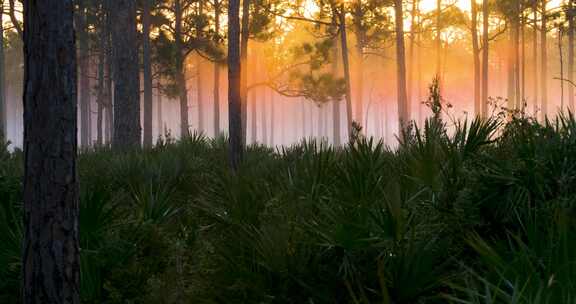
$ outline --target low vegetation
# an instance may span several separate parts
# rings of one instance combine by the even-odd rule
[[[321,142],[309,141],[277,151],[261,146],[250,146],[237,175],[228,170],[226,140],[192,136],[179,142],[168,139],[146,152],[119,153],[101,148],[81,154],[79,162],[80,181],[81,295],[84,303],[399,303],[485,303],[576,303],[576,119],[570,114],[542,124],[523,116],[507,120],[473,120],[448,125],[438,117],[429,119],[424,126],[411,128],[402,134],[398,148],[391,150],[381,142],[358,135],[350,145],[336,150]],[[20,283],[22,175],[22,152],[0,153],[0,303],[18,303]]]

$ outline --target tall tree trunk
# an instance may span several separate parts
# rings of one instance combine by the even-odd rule
[[[135,1],[131,0],[114,0],[112,10],[112,20],[113,24],[112,29],[114,62],[115,69],[114,73],[115,79],[114,94],[115,98],[114,109],[114,124],[113,147],[120,149],[137,148],[141,146],[140,101],[138,48],[136,22],[136,10]]]
[[[521,52],[521,59],[520,63],[521,69],[520,73],[521,83],[520,101],[522,104],[522,109],[525,110],[526,102],[526,18],[523,13],[522,13],[521,18],[520,32],[521,38],[521,44],[520,48]],[[525,9],[523,5],[522,11]]]
[[[152,128],[153,118],[153,85],[152,74],[151,51],[150,41],[151,13],[151,0],[143,0],[142,23],[143,34],[142,37],[143,70],[144,90],[144,101],[143,144],[144,148],[151,148],[153,144],[153,132]]]
[[[436,15],[437,13],[436,20],[436,37],[435,41],[436,45],[436,75],[441,84],[442,74],[442,42],[441,38],[442,28],[441,20],[442,10],[442,0],[437,0],[436,5]]]
[[[564,63],[563,56],[562,37],[563,33],[562,32],[562,28],[561,24],[558,28],[558,49],[559,53],[560,73],[560,79],[561,97],[560,102],[561,100],[561,106],[560,108],[562,112],[564,109]]]
[[[198,131],[205,134],[205,115],[203,95],[203,91],[204,87],[203,82],[203,76],[204,72],[203,67],[203,60],[201,56],[197,56],[197,76],[196,80],[197,86],[197,93],[198,115]],[[198,10],[197,14],[200,19],[203,13],[204,0],[198,0]],[[196,33],[198,37],[202,37],[202,29],[200,25],[196,29]]]
[[[412,3],[411,15],[410,36],[410,42],[408,59],[407,66],[408,64],[407,89],[407,96],[408,108],[410,109],[413,104],[414,72],[416,64],[415,58],[416,38],[416,34],[418,22],[417,20],[419,12],[419,4],[420,0],[413,0]]]
[[[506,63],[507,71],[507,107],[511,110],[515,108],[516,100],[516,69],[515,62],[516,64],[515,51],[515,40],[516,24],[512,16],[510,23],[510,27],[508,43]]]
[[[543,120],[544,120],[548,113],[547,110],[548,97],[547,78],[548,59],[547,56],[547,9],[546,11],[547,0],[541,0],[541,9],[542,13],[541,18],[541,32],[540,30],[541,38],[541,69],[540,73],[541,77],[540,89],[542,97],[541,98],[541,116]]]
[[[533,14],[533,37],[532,56],[533,64],[532,62],[533,74],[533,81],[532,86],[534,91],[533,96],[533,111],[534,115],[537,115],[538,109],[538,100],[539,96],[538,95],[539,91],[538,86],[539,82],[538,73],[538,20],[537,16],[538,10],[538,1],[533,1],[533,8],[532,6]],[[537,116],[534,117],[537,118]]]
[[[164,134],[164,130],[163,111],[163,104],[162,106],[163,101],[161,88],[161,84],[160,77],[158,77],[157,82],[157,126],[158,138],[162,138]]]
[[[268,115],[267,110],[268,112],[268,106],[269,102],[267,94],[267,90],[268,89],[264,88],[262,90],[262,94],[261,99],[262,97],[261,118],[262,140],[263,145],[264,144],[268,144]]]
[[[3,140],[7,140],[7,105],[6,101],[5,80],[5,65],[4,40],[3,13],[0,13],[0,142]]]
[[[473,49],[472,53],[473,57],[473,64],[474,98],[474,107],[475,115],[480,116],[481,114],[480,86],[481,81],[480,76],[480,53],[478,37],[477,7],[476,0],[471,0],[471,27],[472,45]]]
[[[78,201],[78,183],[76,166],[77,152],[77,80],[73,1],[24,0],[24,7],[24,156],[24,187],[23,191],[24,211],[23,269],[22,304],[75,304],[80,303],[79,291],[80,287],[80,263],[78,221],[79,210]]]
[[[97,113],[97,146],[103,146],[103,118],[105,102],[105,72],[105,44],[101,43],[101,48],[98,55],[98,78]],[[105,31],[101,31],[100,36],[100,41],[102,42],[102,37],[105,36]]]
[[[345,93],[346,107],[347,127],[347,131],[348,139],[352,139],[352,125],[353,121],[352,114],[351,82],[348,45],[347,42],[346,17],[346,13],[344,5],[342,4],[338,13],[339,21],[340,35],[341,51],[343,66],[343,70],[345,82]]]
[[[240,34],[240,22],[239,18],[240,0],[229,0],[228,7],[228,92],[229,114],[229,159],[231,168],[235,171],[238,171],[242,157],[243,151],[241,102],[242,102],[241,89],[241,75]]]
[[[334,147],[339,147],[341,144],[341,120],[340,122],[341,117],[340,104],[341,100],[336,98],[333,102],[333,121],[332,119],[333,125],[332,129],[333,133],[333,143]],[[334,76],[339,75],[338,59],[340,52],[338,42],[336,38],[335,40],[333,50],[333,59],[332,68]]]
[[[220,134],[221,130],[220,129],[220,67],[219,62],[217,59],[214,63],[214,69],[213,76],[214,74],[213,95],[214,117],[213,121],[214,135],[216,138]],[[215,9],[214,18],[216,43],[219,43],[220,21],[220,11],[221,9],[219,0],[214,0],[214,11]]]
[[[242,69],[241,80],[240,92],[241,96],[241,108],[242,140],[243,147],[246,143],[247,129],[247,102],[248,104],[247,96],[248,72],[247,65],[248,53],[250,10],[250,0],[242,0],[242,17],[240,50],[241,56],[241,64],[244,68]]]
[[[574,47],[575,35],[574,12],[574,8],[572,0],[568,1],[569,5],[569,11],[568,20],[569,24],[568,29],[568,65],[567,78],[570,82],[574,82]],[[574,111],[574,88],[571,84],[568,87],[568,97],[569,95],[568,102],[570,111]]]
[[[183,48],[183,34],[182,30],[183,16],[181,0],[174,0],[175,35],[176,57],[175,59],[176,63],[176,81],[179,93],[180,117],[180,136],[183,138],[189,135],[188,102],[188,95],[186,79],[185,58]]]
[[[275,145],[275,127],[276,117],[275,115],[276,107],[275,103],[276,101],[273,90],[268,90],[269,92],[270,112],[270,138],[269,143],[273,148]]]
[[[396,40],[396,54],[397,76],[397,93],[399,128],[399,134],[408,123],[410,119],[407,101],[406,84],[406,68],[405,55],[404,32],[403,24],[404,20],[403,15],[403,4],[402,0],[395,0],[395,18]]]
[[[77,29],[79,49],[80,96],[79,102],[80,106],[81,134],[80,132],[81,148],[88,148],[91,144],[91,124],[90,120],[91,116],[90,101],[90,80],[89,43],[85,2],[85,0],[78,1],[77,22]]]
[[[356,0],[354,7],[354,14],[353,19],[355,31],[354,31],[356,38],[356,54],[357,58],[356,67],[356,79],[357,87],[355,93],[355,104],[356,120],[358,124],[363,124],[364,120],[364,47],[366,42],[365,33],[362,24],[364,14],[362,6],[362,0]]]
[[[107,144],[111,144],[113,136],[113,61],[113,57],[111,37],[112,26],[111,13],[111,0],[104,0],[103,5],[105,13],[106,22],[105,23],[105,28],[106,38],[105,36],[106,69],[105,94],[106,100],[105,98],[106,105],[105,109],[106,125],[106,132],[105,130],[106,142]]]
[[[488,112],[489,102],[488,89],[489,67],[489,13],[489,5],[488,0],[483,0],[482,8],[483,14],[483,33],[482,37],[483,41],[482,46],[482,106],[481,104],[482,112],[482,116],[487,118]]]
[[[515,95],[514,106],[516,110],[521,109],[520,76],[520,31],[521,7],[520,0],[514,0],[514,14],[513,19],[514,23],[513,32],[513,40],[514,74],[514,87]]]

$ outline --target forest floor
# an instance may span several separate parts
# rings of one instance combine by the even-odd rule
[[[463,122],[449,133],[443,121],[430,119],[424,127],[407,132],[396,150],[388,149],[382,142],[363,138],[337,150],[318,142],[306,142],[277,151],[261,146],[250,146],[237,175],[228,170],[226,139],[195,136],[176,142],[161,142],[153,150],[118,153],[104,148],[81,153],[78,166],[81,184],[80,211],[82,298],[84,303],[507,303],[575,303],[576,289],[576,120],[572,117],[562,117],[545,125],[526,118]],[[18,303],[20,269],[22,152],[0,153],[0,303]]]

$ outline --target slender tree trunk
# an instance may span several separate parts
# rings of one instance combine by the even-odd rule
[[[489,100],[489,88],[488,84],[489,76],[489,5],[488,0],[483,0],[482,8],[483,12],[483,33],[482,37],[483,41],[482,46],[482,106],[482,116],[486,118],[488,114]]]
[[[506,64],[507,68],[507,100],[508,104],[507,107],[511,110],[515,108],[516,100],[516,69],[515,62],[516,64],[515,51],[515,35],[517,26],[513,16],[510,22],[511,28],[509,32],[508,46],[507,50],[507,60]]]
[[[341,100],[335,99],[333,102],[333,143],[334,147],[339,147],[341,144],[341,130],[340,132],[341,124],[341,113],[340,109],[341,105],[340,104]],[[333,60],[332,68],[334,76],[339,75],[338,58],[340,53],[338,42],[335,38],[335,44],[333,48],[334,55],[333,56]]]
[[[112,25],[110,4],[111,0],[104,0],[103,5],[105,13],[106,22],[105,23],[105,39],[106,67],[105,96],[106,107],[105,105],[106,127],[105,135],[106,137],[106,143],[111,144],[113,136],[113,88],[113,57],[111,37]]]
[[[248,52],[249,32],[250,10],[250,0],[242,0],[242,17],[240,50],[241,56],[241,63],[244,68],[242,69],[240,90],[241,94],[241,105],[242,143],[243,147],[246,143],[247,129],[247,97],[248,71],[247,66]]]
[[[477,7],[476,0],[471,0],[471,27],[472,45],[473,49],[472,53],[473,57],[473,61],[474,101],[474,107],[475,115],[480,116],[481,114],[481,102],[480,87],[481,83],[480,74],[480,54],[478,36]]]
[[[522,12],[521,27],[521,64],[520,62],[521,68],[521,90],[520,99],[521,105],[523,110],[525,110],[526,102],[526,18]],[[524,6],[522,10],[524,12]]]
[[[215,137],[219,136],[221,132],[220,127],[220,65],[217,59],[214,63],[214,81],[213,94],[214,102],[213,100],[214,112],[214,127],[214,135]],[[220,11],[221,9],[219,0],[214,0],[214,8],[215,12],[214,15],[214,19],[216,38],[216,43],[219,43],[220,21]]]
[[[24,161],[25,166],[23,195],[24,207],[24,232],[22,264],[23,268],[22,304],[80,304],[80,263],[78,221],[79,210],[78,201],[78,183],[76,166],[77,152],[77,79],[73,2],[69,1],[25,0],[24,5]]]
[[[533,36],[532,57],[533,61],[532,65],[533,71],[533,81],[532,86],[534,91],[533,100],[533,110],[535,116],[538,112],[538,95],[539,91],[538,86],[539,82],[538,73],[538,20],[537,16],[538,8],[538,1],[533,1],[533,8],[532,6],[533,14]],[[537,118],[537,116],[534,117]]]
[[[436,37],[435,41],[436,45],[436,75],[440,82],[442,78],[442,42],[441,38],[442,28],[441,20],[442,10],[442,0],[437,0],[436,5],[437,5],[436,12],[437,16],[436,17]]]
[[[420,0],[413,0],[412,3],[411,15],[410,36],[409,58],[407,63],[408,67],[407,86],[407,97],[408,107],[409,109],[413,106],[414,73],[416,62],[414,57],[416,44],[416,32],[418,29],[418,22],[417,20],[419,12],[419,4]]]
[[[91,144],[91,127],[90,118],[91,114],[90,103],[90,82],[89,41],[88,35],[86,9],[85,4],[85,0],[78,1],[77,22],[77,29],[79,49],[80,96],[79,102],[80,106],[81,134],[80,132],[81,148],[88,148]]]
[[[404,32],[403,24],[404,20],[403,15],[403,4],[402,0],[395,0],[395,18],[396,40],[396,53],[397,75],[397,88],[399,131],[400,132],[406,127],[410,120],[407,101],[406,84],[406,68],[405,55]]]
[[[364,13],[362,7],[362,0],[356,0],[354,7],[354,14],[353,18],[355,31],[354,31],[356,38],[356,54],[357,58],[356,67],[356,77],[357,87],[355,93],[355,103],[356,121],[361,125],[364,121],[364,50],[364,46],[366,42],[365,33],[362,24]]]
[[[159,77],[157,80],[157,126],[158,138],[162,138],[164,134],[164,130],[163,111],[163,101],[161,87],[161,82]]]
[[[150,43],[151,11],[151,0],[143,0],[142,23],[143,34],[142,37],[143,69],[144,91],[144,117],[143,144],[144,148],[151,148],[153,144],[153,132],[152,128],[153,118],[153,85],[152,74],[151,51]]]
[[[559,26],[558,31],[558,48],[559,54],[560,72],[560,76],[561,100],[560,98],[561,103],[561,107],[560,108],[562,112],[564,109],[564,83],[563,79],[565,79],[564,76],[564,62],[563,57],[562,36],[562,30],[561,26]]]
[[[198,131],[203,134],[205,134],[205,121],[204,98],[203,93],[204,87],[203,82],[204,68],[203,59],[199,56],[197,56],[197,79],[196,77],[197,91],[198,117]],[[204,0],[198,0],[198,9],[197,13],[198,17],[202,17],[203,13]],[[198,37],[202,37],[202,29],[199,25],[196,30]]]
[[[521,71],[520,70],[520,31],[521,7],[520,0],[514,0],[514,14],[513,21],[514,19],[513,36],[513,44],[514,66],[514,90],[515,94],[514,105],[515,109],[521,109],[521,105],[520,78]]]
[[[180,111],[180,134],[181,138],[187,137],[189,133],[188,95],[186,79],[185,60],[182,38],[183,34],[182,32],[183,14],[181,4],[181,0],[174,0],[175,35],[176,57],[175,59],[176,63],[176,81],[179,93]]]
[[[229,0],[228,9],[228,79],[229,83],[228,88],[229,118],[229,159],[231,168],[235,171],[238,171],[243,152],[242,132],[242,109],[241,105],[242,101],[241,90],[241,69],[240,38],[240,22],[239,18],[240,0]]]
[[[269,90],[270,113],[270,139],[269,143],[273,148],[275,145],[275,130],[276,114],[275,116],[276,107],[275,103],[276,101],[273,90]]]
[[[131,0],[113,0],[114,4],[112,10],[112,18],[113,24],[112,28],[114,63],[115,68],[114,72],[115,80],[114,94],[115,98],[114,109],[114,123],[113,146],[120,149],[133,148],[141,147],[140,102],[138,48],[136,22],[136,10],[135,1]]]
[[[0,75],[0,142],[3,140],[7,140],[7,105],[6,101],[5,80],[5,65],[4,40],[3,13],[0,13]]]
[[[340,33],[341,51],[343,66],[343,70],[345,82],[345,93],[346,107],[347,127],[347,131],[348,139],[352,139],[352,125],[353,121],[352,114],[351,82],[348,45],[347,41],[346,18],[345,20],[346,14],[344,6],[345,5],[341,5],[338,13]]]
[[[105,72],[105,45],[101,44],[102,46],[98,56],[98,85],[97,108],[97,146],[103,146],[103,118],[105,102]],[[101,31],[100,41],[104,40],[101,38],[106,35],[104,35],[105,31]]]
[[[574,9],[572,0],[568,1],[569,5],[569,11],[568,20],[569,24],[568,29],[568,65],[567,78],[570,82],[574,82],[574,46],[575,34],[574,13]],[[568,88],[568,102],[570,111],[574,111],[574,88],[571,84]]]
[[[540,33],[541,35],[541,69],[540,73],[541,77],[540,89],[542,97],[541,98],[541,116],[544,121],[548,113],[547,105],[548,101],[547,74],[548,63],[547,52],[547,12],[546,8],[547,0],[541,0],[541,8],[542,12],[541,21],[541,29]]]
[[[261,117],[262,139],[263,144],[268,144],[269,137],[268,136],[268,106],[269,102],[267,94],[267,89],[263,87],[262,92],[262,100]]]

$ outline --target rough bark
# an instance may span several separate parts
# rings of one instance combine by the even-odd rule
[[[142,28],[143,32],[142,37],[143,80],[144,92],[144,101],[143,106],[144,114],[143,121],[143,144],[144,148],[151,148],[153,144],[153,133],[152,129],[153,113],[153,88],[151,54],[150,38],[151,16],[151,0],[143,0],[142,21]]]
[[[483,19],[482,52],[482,106],[481,104],[482,112],[482,116],[486,118],[488,114],[489,100],[489,87],[488,83],[489,77],[489,47],[490,49],[489,40],[489,17],[490,13],[488,0],[483,0],[482,8],[483,14]]]
[[[229,159],[231,168],[235,171],[238,170],[242,158],[243,150],[243,136],[241,106],[242,101],[241,90],[241,73],[240,42],[240,22],[239,18],[240,0],[229,0],[228,7],[228,92],[229,114]]]
[[[397,79],[397,97],[398,107],[399,133],[408,124],[410,119],[407,101],[406,84],[406,71],[405,52],[403,19],[403,5],[402,0],[395,0],[395,18],[396,40],[396,57]]]
[[[22,263],[23,269],[22,304],[80,304],[79,291],[80,271],[78,225],[78,183],[76,167],[77,148],[77,80],[73,1],[39,0],[24,0],[24,7],[24,126],[24,162],[25,166],[23,198],[24,204],[24,234]]]
[[[112,36],[113,42],[114,72],[115,79],[114,86],[114,94],[115,98],[114,109],[114,124],[113,147],[117,149],[139,148],[141,144],[140,101],[138,49],[136,22],[136,8],[134,0],[114,0],[112,8]]]
[[[214,121],[213,119],[214,127],[214,136],[217,137],[221,133],[220,126],[220,66],[218,61],[214,61],[214,78],[213,91]],[[214,9],[215,11],[214,16],[215,30],[217,42],[218,43],[220,28],[220,11],[221,9],[219,0],[214,0]]]

